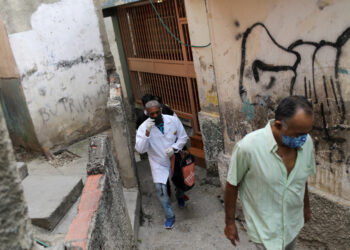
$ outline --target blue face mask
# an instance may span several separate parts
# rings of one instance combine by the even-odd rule
[[[304,134],[297,137],[291,137],[284,135],[282,137],[283,144],[290,148],[300,148],[305,143],[307,138],[307,134]]]

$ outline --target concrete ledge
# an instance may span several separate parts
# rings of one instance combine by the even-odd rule
[[[309,186],[309,192],[312,217],[311,221],[305,225],[300,234],[299,239],[304,245],[314,249],[349,249],[350,243],[350,207],[349,202],[344,202],[337,200],[333,200],[329,198],[330,195]]]
[[[26,163],[22,162],[17,162],[17,169],[21,180],[25,179],[28,175],[28,169]]]
[[[213,113],[199,112],[198,117],[202,134],[202,138],[204,147],[205,157],[207,172],[209,175],[218,176],[218,158],[219,154],[224,148],[224,142],[221,125],[220,118],[218,114]]]
[[[83,185],[81,178],[68,176],[29,176],[23,180],[22,184],[23,184],[24,193],[28,206],[29,217],[30,217],[33,224],[48,230],[52,230],[80,196]]]
[[[90,139],[90,146],[93,150],[89,149],[89,160],[88,167],[97,166],[97,169],[90,168],[91,172],[101,171],[105,174],[89,175],[78,208],[78,214],[71,224],[65,240],[65,246],[67,250],[78,249],[114,249],[118,250],[131,249],[136,249],[136,244],[124,197],[121,180],[114,159],[110,143],[108,136],[105,135],[101,136],[96,136]],[[96,153],[96,146],[104,151],[99,151],[102,155]]]
[[[71,225],[65,239],[65,243],[67,250],[80,249],[87,249],[87,245],[89,236],[89,229],[91,225],[94,214],[98,208],[98,204],[101,196],[100,184],[105,176],[101,174],[99,175],[93,175],[88,177],[81,197],[78,209],[78,213]]]

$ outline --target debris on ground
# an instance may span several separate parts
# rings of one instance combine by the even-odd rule
[[[40,152],[34,151],[26,149],[20,146],[16,146],[15,148],[14,146],[14,151],[15,157],[17,162],[27,162],[38,157],[43,154]]]
[[[69,163],[78,158],[80,158],[80,156],[66,149],[65,149],[54,153],[55,156],[53,160],[48,161],[52,166],[57,167],[61,167]]]

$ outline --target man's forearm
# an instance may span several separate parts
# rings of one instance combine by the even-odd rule
[[[227,182],[226,184],[225,195],[225,221],[226,225],[230,224],[235,223],[235,217],[236,205],[238,194],[238,190],[239,186],[234,186]]]

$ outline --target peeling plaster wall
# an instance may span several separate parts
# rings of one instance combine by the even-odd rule
[[[221,122],[219,112],[219,105],[212,50],[212,46],[206,46],[208,47],[200,48],[192,47],[193,61],[196,74],[201,111],[198,115],[204,148],[207,172],[214,175],[218,175],[218,155],[223,149],[222,123]],[[196,45],[206,45],[211,41],[208,23],[207,12],[205,1],[199,0],[185,0],[186,13],[191,41],[191,44]]]
[[[0,106],[2,107],[6,122],[13,145],[19,145],[36,150],[40,151],[41,149],[36,137],[33,124],[26,104],[22,88],[20,83],[19,74],[17,67],[10,45],[5,27],[0,17],[0,58],[3,60],[0,60]]]
[[[250,131],[263,127],[273,117],[276,104],[283,98],[291,94],[304,95],[313,102],[315,111],[315,127],[312,133],[316,149],[317,175],[310,180],[311,185],[325,192],[350,202],[350,84],[350,17],[347,13],[350,8],[350,1],[308,1],[304,0],[290,1],[260,1],[256,0],[242,1],[218,1],[208,0],[208,15],[211,29],[215,69],[220,107],[224,123],[225,153],[230,154],[235,143]]]
[[[28,215],[28,208],[24,197],[23,190],[16,165],[15,157],[7,129],[1,106],[0,107],[0,177],[0,201],[1,199],[0,208],[0,248],[2,249],[35,250],[36,249],[33,237],[32,227]]]
[[[344,0],[268,0],[264,1],[256,0],[223,0],[219,1],[207,0],[208,15],[221,118],[224,126],[224,155],[220,155],[219,170],[221,182],[225,180],[229,161],[234,145],[247,133],[265,126],[269,119],[273,118],[275,108],[282,98],[294,94],[306,96],[314,104],[315,124],[311,133],[315,146],[317,175],[309,180],[312,212],[312,221],[306,225],[298,238],[316,249],[347,249],[350,241],[349,229],[350,205],[350,120],[350,17],[348,13],[350,1]]]
[[[199,96],[201,107],[201,111],[208,113],[219,113],[219,104],[217,94],[217,90],[215,78],[215,74],[213,62],[212,47],[210,46],[203,48],[192,47],[194,67],[195,69],[197,80]],[[207,45],[211,40],[209,31],[205,1],[199,0],[189,0],[185,1],[186,13],[191,41],[191,44],[196,45]]]
[[[97,14],[92,0],[63,0],[48,4],[37,4],[36,8],[30,17],[30,31],[27,22],[21,26],[26,31],[9,34],[10,43],[21,75],[23,88],[30,114],[32,118],[39,141],[44,147],[52,148],[56,145],[68,143],[108,127],[109,122],[106,108],[107,98],[109,87],[104,62],[104,55]],[[27,8],[31,9],[32,4],[19,1],[11,1],[12,3],[6,8],[14,8],[20,12]],[[21,19],[20,15],[12,15],[6,18],[6,24],[10,30],[21,30],[17,27],[13,29],[11,19]],[[0,3],[3,7],[6,1],[1,0]]]

